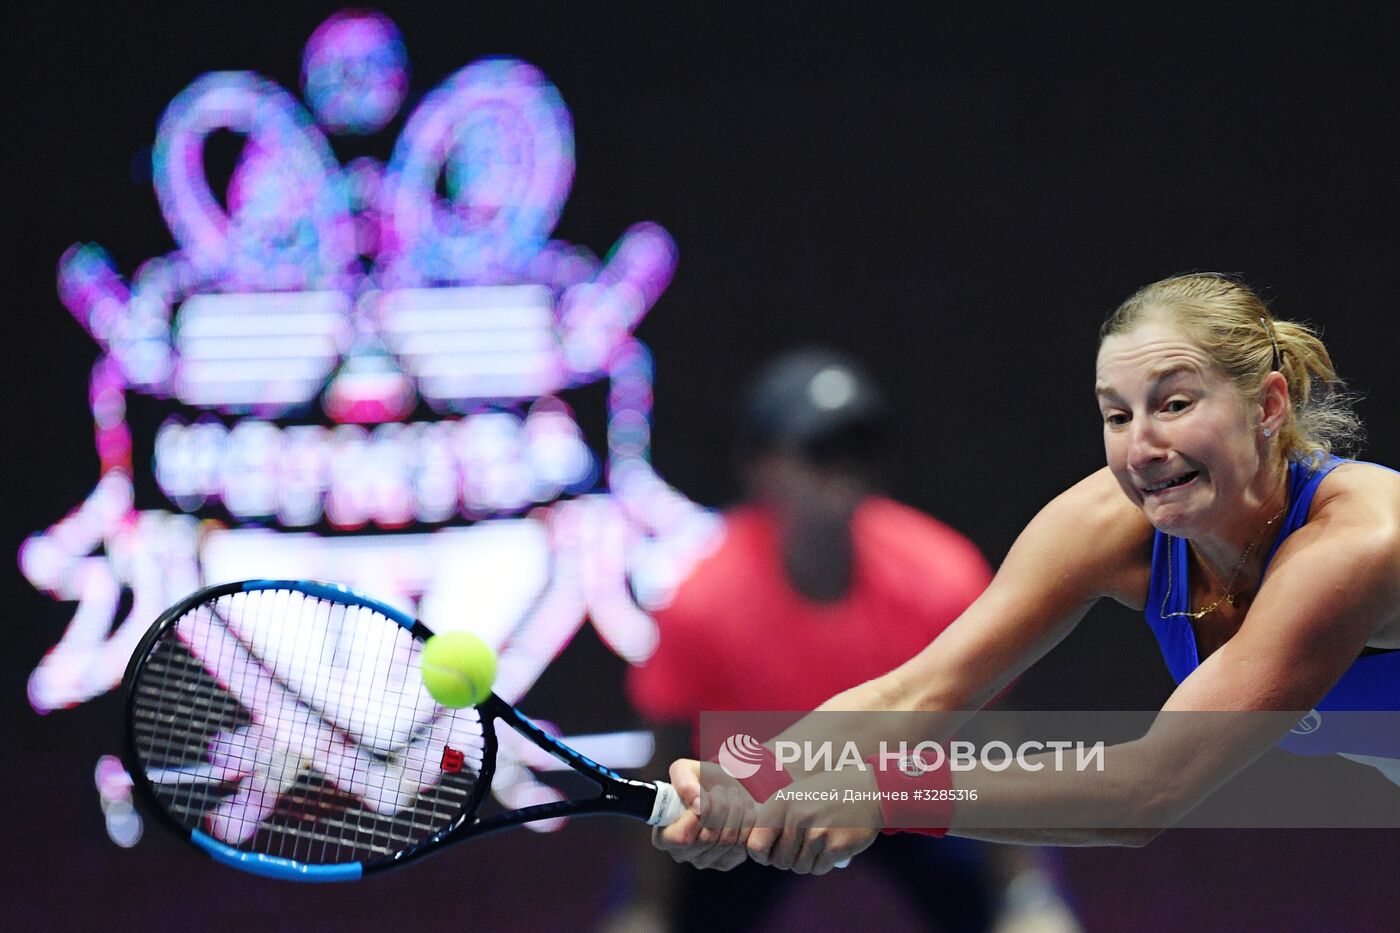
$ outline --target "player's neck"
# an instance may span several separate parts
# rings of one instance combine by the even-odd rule
[[[1256,485],[1231,525],[1220,533],[1193,537],[1191,544],[1199,559],[1206,562],[1216,577],[1222,580],[1231,575],[1246,580],[1257,579],[1281,525],[1280,521],[1288,505],[1288,472],[1286,464]]]

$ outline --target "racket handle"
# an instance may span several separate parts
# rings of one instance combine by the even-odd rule
[[[656,796],[651,816],[647,819],[647,824],[655,826],[667,826],[679,819],[687,811],[678,793],[668,782],[655,781]],[[852,862],[849,858],[836,863],[836,868],[845,868]]]

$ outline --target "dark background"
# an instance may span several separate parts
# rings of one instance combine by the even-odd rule
[[[384,158],[415,99],[472,59],[504,52],[533,62],[555,82],[573,115],[578,171],[556,236],[604,252],[631,222],[658,220],[682,251],[676,280],[638,330],[656,358],[654,461],[661,475],[700,503],[722,506],[735,495],[727,460],[736,378],[781,348],[812,341],[843,347],[874,366],[904,407],[892,491],[966,531],[995,562],[1040,503],[1103,462],[1091,384],[1097,323],[1136,286],[1188,268],[1238,272],[1265,291],[1278,315],[1320,323],[1340,369],[1362,392],[1371,459],[1399,466],[1396,296],[1400,206],[1399,11],[1379,5],[1160,9],[922,4],[868,10],[790,3],[685,8],[625,1],[600,5],[420,4],[385,7],[402,31],[412,67],[412,95],[388,129],[336,152]],[[6,367],[12,416],[4,527],[7,649],[1,695],[7,739],[3,925],[10,928],[242,929],[489,925],[496,929],[587,927],[625,890],[629,826],[595,820],[546,838],[520,832],[360,886],[317,891],[251,880],[211,867],[151,830],[134,851],[107,841],[90,773],[97,755],[117,749],[118,705],[110,698],[40,717],[24,701],[25,679],[72,611],[35,592],[14,570],[19,543],[78,504],[98,477],[86,383],[98,349],[56,299],[54,268],[61,251],[79,239],[103,243],[124,273],[173,247],[149,184],[149,148],[164,105],[198,75],[217,69],[256,69],[298,94],[303,43],[337,4],[11,5],[4,14],[13,70],[4,80]],[[1063,863],[1090,929],[1394,929],[1400,842],[1392,831],[1179,831],[1144,849],[1067,852]],[[1027,706],[1151,708],[1171,685],[1140,618],[1103,607],[1021,686]],[[622,668],[585,640],[560,660],[567,688],[535,699],[553,719],[567,719],[572,696],[595,727],[635,725],[617,687]],[[838,878],[804,880],[784,922],[828,923],[854,901],[863,911],[843,925],[909,924],[913,917],[860,865]]]

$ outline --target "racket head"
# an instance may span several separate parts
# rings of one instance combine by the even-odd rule
[[[144,635],[126,670],[124,762],[139,798],[165,825],[222,863],[260,875],[306,881],[341,881],[412,860],[470,823],[490,788],[497,743],[491,719],[472,708],[447,709],[434,702],[422,686],[417,660],[430,629],[403,613],[343,587],[302,581],[261,580],[219,585],[199,591],[167,610]]]

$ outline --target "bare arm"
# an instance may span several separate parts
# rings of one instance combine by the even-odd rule
[[[1285,542],[1240,629],[1178,687],[1144,738],[1108,748],[1102,773],[973,769],[954,773],[954,788],[977,788],[978,799],[957,802],[952,832],[1004,842],[1086,845],[1142,844],[1182,817],[1272,745],[1329,691],[1370,640],[1386,637],[1397,624],[1395,607],[1400,604],[1400,529],[1392,510],[1376,509],[1361,496],[1341,496],[1328,503]],[[801,872],[820,873],[869,844],[873,831],[830,827],[878,825],[878,803],[875,815],[851,812],[856,805],[791,805],[769,801],[748,841],[754,859]],[[1098,826],[1102,829],[985,829],[978,826],[1045,826],[1053,813],[1053,825]],[[856,773],[856,789],[873,790],[873,775]]]
[[[1005,842],[1071,844],[1142,844],[1185,815],[1276,742],[1329,691],[1379,629],[1390,623],[1400,599],[1400,537],[1372,512],[1339,502],[1288,538],[1239,631],[1177,687],[1150,731],[1141,739],[1106,749],[1104,772],[1091,776],[1066,773],[1030,775],[979,770],[955,775],[956,785],[979,788],[979,800],[959,805],[954,820],[973,828],[993,814],[996,822],[1014,822],[1018,813],[1032,826],[1050,805],[1065,823],[1082,813],[1084,825],[1119,827],[1096,830],[969,829],[959,834]],[[1241,716],[1192,716],[1198,712],[1239,712]]]

